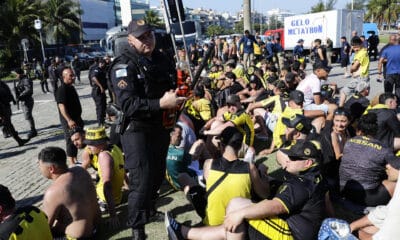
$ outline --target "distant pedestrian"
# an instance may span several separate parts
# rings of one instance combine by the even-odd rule
[[[105,118],[106,114],[106,98],[107,82],[105,68],[106,68],[104,59],[100,59],[96,68],[94,68],[92,72],[90,72],[89,76],[92,83],[93,83],[92,88],[92,92],[91,94],[93,99],[95,103],[96,108],[97,122],[99,126],[104,125]]]
[[[345,36],[342,36],[341,39],[341,47],[340,52],[341,66],[344,70],[344,78],[346,78],[349,76],[347,67],[349,64],[349,57],[351,49],[351,47],[347,40]]]
[[[328,37],[326,40],[326,52],[328,64],[328,66],[332,66],[332,62],[333,50],[333,41]]]
[[[76,77],[79,82],[80,83],[81,83],[80,74],[81,76],[82,63],[80,60],[78,55],[76,54],[75,54],[73,59],[71,63],[71,66],[74,73]]]

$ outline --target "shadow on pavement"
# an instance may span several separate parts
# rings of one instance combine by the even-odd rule
[[[0,154],[0,159],[4,159],[16,156],[25,152],[29,150],[36,149],[36,147],[32,146],[28,148],[25,148],[21,150],[15,150],[16,148],[20,148],[19,146],[15,146],[7,149],[11,151],[5,152]],[[29,142],[25,145],[25,146],[29,145]]]
[[[42,194],[40,195],[39,195],[18,200],[16,202],[17,207],[20,207],[29,205],[33,205],[41,201],[42,200],[44,195]]]

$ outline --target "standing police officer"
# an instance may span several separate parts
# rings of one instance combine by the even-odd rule
[[[127,225],[133,229],[133,239],[145,239],[144,225],[153,220],[162,220],[161,214],[155,210],[155,201],[157,197],[157,192],[164,178],[166,165],[165,161],[169,143],[169,131],[167,123],[171,123],[166,117],[170,116],[167,112],[176,108],[185,98],[177,97],[174,83],[176,72],[174,65],[165,54],[155,49],[155,36],[151,27],[143,20],[132,20],[128,26],[128,41],[129,45],[120,56],[115,59],[112,66],[111,77],[118,103],[124,114],[125,121],[121,128],[123,132],[121,139],[126,161],[125,168],[129,170],[128,220]]]
[[[10,89],[7,84],[0,80],[0,123],[3,127],[3,134],[7,135],[10,134],[17,142],[20,147],[29,141],[26,139],[22,139],[20,138],[11,121],[12,110],[10,104],[11,100],[15,104],[17,103],[16,102],[12,94]]]
[[[32,112],[34,104],[34,100],[32,96],[33,94],[33,81],[29,77],[25,75],[22,69],[18,69],[14,72],[18,75],[16,76],[19,81],[17,85],[17,92],[18,90],[17,98],[17,102],[18,100],[22,102],[22,108],[24,113],[25,119],[29,121],[31,131],[28,134],[28,138],[32,138],[38,135],[35,127],[35,123],[33,117]]]
[[[106,95],[105,91],[107,88],[107,84],[105,68],[105,61],[102,59],[100,59],[97,66],[90,73],[90,77],[92,84],[93,82],[92,88],[92,92],[91,94],[96,106],[96,112],[98,125],[100,126],[104,125],[105,118],[106,114]]]

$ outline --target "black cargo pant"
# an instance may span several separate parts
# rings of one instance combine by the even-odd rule
[[[386,74],[386,77],[384,83],[384,89],[385,93],[393,93],[393,89],[395,90],[394,94],[395,94],[397,98],[397,102],[400,103],[400,74]]]
[[[13,125],[11,121],[12,112],[11,108],[9,104],[5,104],[0,102],[0,111],[1,123],[3,126],[3,131],[6,133],[11,135],[17,142],[21,141],[21,140]]]
[[[96,106],[96,112],[98,125],[104,125],[106,113],[106,96],[105,92],[101,93],[100,88],[96,86],[92,88],[92,92],[91,94]]]
[[[154,208],[155,201],[157,197],[157,193],[164,178],[166,167],[166,159],[169,142],[169,131],[161,127],[157,127],[150,129],[136,129],[130,125],[121,138],[122,144],[125,155],[125,168],[129,170],[129,185],[128,208],[128,219],[127,226],[136,229],[144,228],[144,225],[148,222],[150,211]]]
[[[34,100],[32,97],[28,97],[22,101],[22,109],[24,114],[25,120],[29,120],[27,121],[29,122],[31,131],[36,131],[35,124],[32,113],[34,104]]]

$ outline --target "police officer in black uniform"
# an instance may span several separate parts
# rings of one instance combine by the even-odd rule
[[[90,72],[90,77],[92,84],[93,82],[92,88],[92,92],[91,94],[96,106],[96,110],[97,120],[99,126],[104,125],[105,118],[106,114],[106,94],[105,92],[107,88],[107,84],[105,68],[105,61],[102,59],[100,59],[96,68],[92,69],[94,70]]]
[[[129,171],[128,221],[127,225],[133,229],[133,239],[145,239],[144,226],[148,222],[156,220],[162,220],[162,214],[155,211],[155,201],[157,197],[157,192],[164,178],[166,165],[165,161],[169,143],[169,128],[175,124],[168,117],[173,117],[172,110],[185,99],[176,95],[177,91],[174,84],[176,73],[174,65],[165,54],[155,48],[156,40],[152,28],[143,20],[132,20],[128,27],[128,41],[129,45],[120,56],[115,59],[112,65],[111,77],[118,103],[124,115],[121,140],[126,159],[125,166]]]
[[[37,136],[37,131],[35,127],[35,122],[33,118],[32,112],[34,104],[34,100],[32,96],[33,94],[33,83],[32,79],[25,75],[22,69],[18,69],[14,71],[17,75],[17,78],[19,81],[17,85],[18,96],[17,97],[20,102],[22,102],[22,109],[24,113],[25,119],[29,121],[31,131],[28,134],[28,138],[32,138],[36,136]]]
[[[3,127],[3,131],[6,135],[10,134],[17,142],[20,147],[29,141],[26,139],[22,139],[20,138],[11,121],[12,110],[10,104],[11,100],[15,104],[17,103],[16,102],[13,95],[12,94],[10,89],[7,84],[0,80],[0,123]]]

